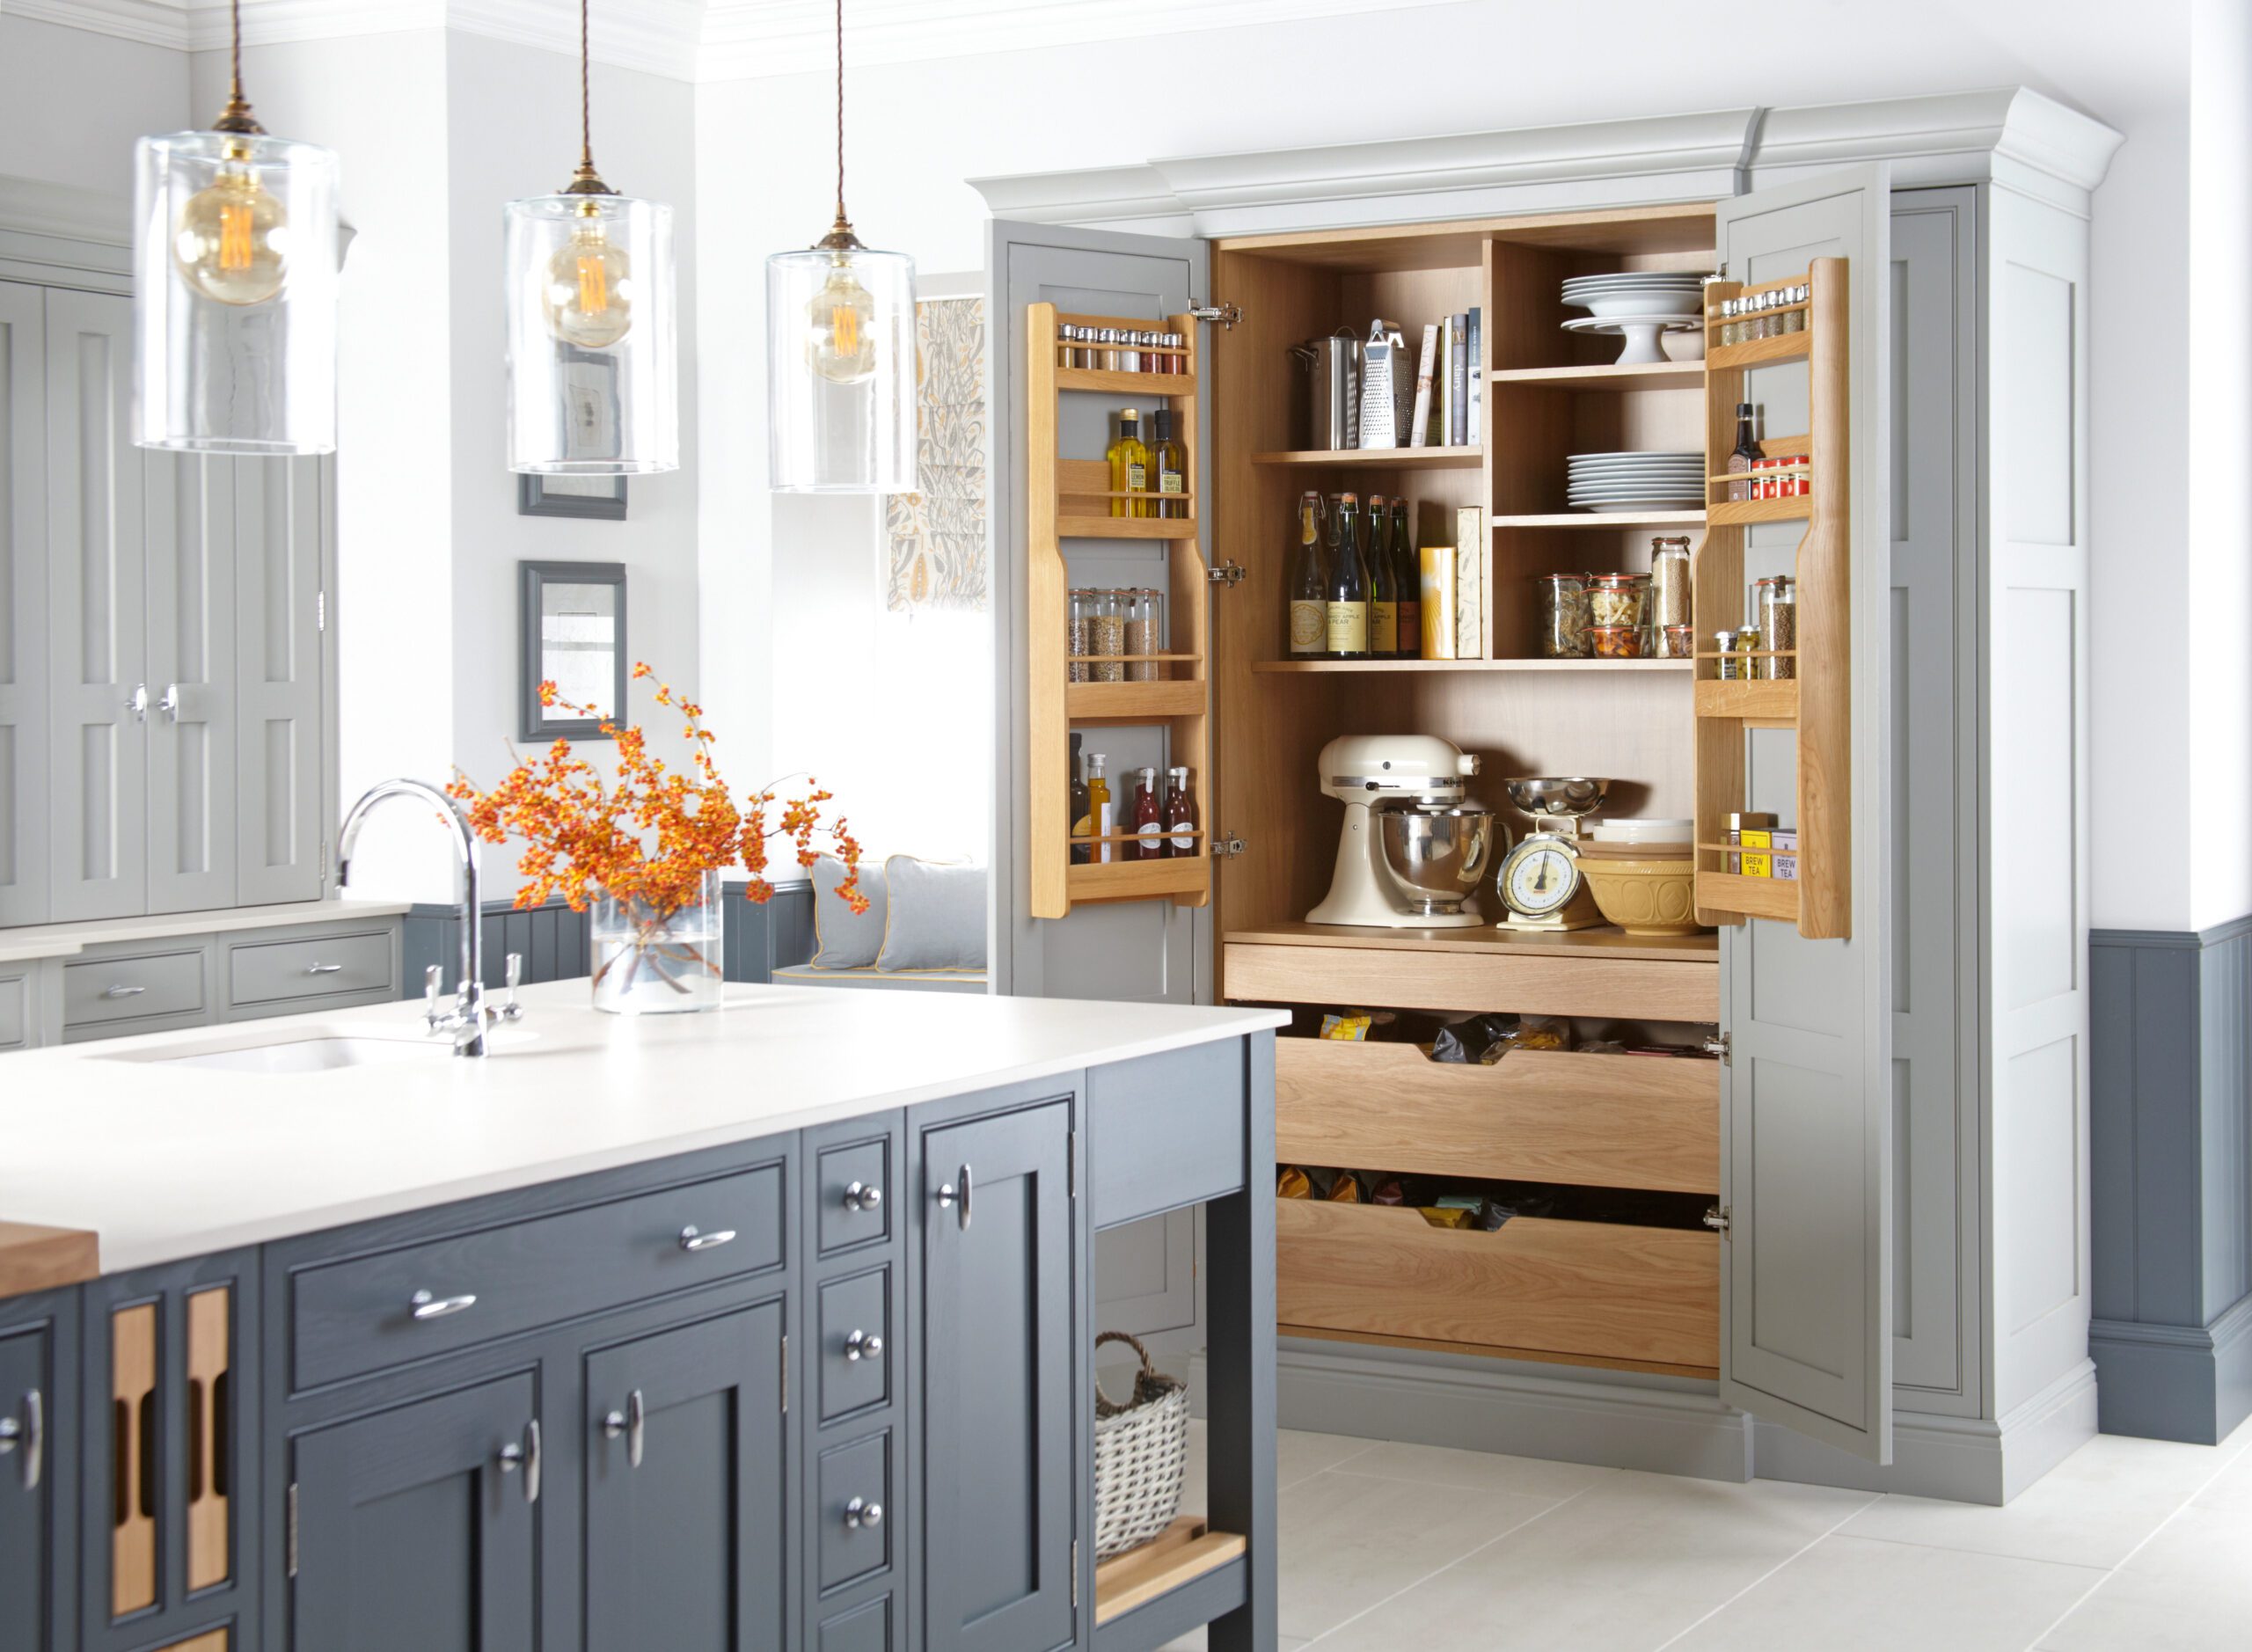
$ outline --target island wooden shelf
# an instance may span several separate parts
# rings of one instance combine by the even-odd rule
[[[1283,465],[1322,468],[1369,468],[1395,470],[1428,469],[1478,469],[1484,464],[1484,449],[1478,447],[1454,446],[1379,450],[1327,450],[1275,451],[1253,454],[1250,462],[1255,465]]]
[[[91,1232],[0,1220],[0,1298],[83,1283],[99,1274],[98,1236]]]
[[[1493,923],[1474,928],[1391,929],[1284,922],[1226,931],[1225,943],[1316,947],[1421,953],[1456,953],[1482,955],[1508,954],[1540,958],[1631,959],[1717,965],[1718,937],[1709,932],[1681,937],[1631,936],[1615,926],[1605,925],[1574,931],[1540,932],[1505,929]]]
[[[1506,369],[1486,369],[1484,377],[1488,384],[1517,385],[1576,391],[1636,391],[1663,390],[1702,391],[1705,366],[1702,360],[1654,364],[1621,364]]]
[[[1096,1624],[1098,1627],[1246,1555],[1247,1540],[1240,1534],[1211,1530],[1202,1517],[1181,1517],[1152,1540],[1098,1562],[1095,1568]]]

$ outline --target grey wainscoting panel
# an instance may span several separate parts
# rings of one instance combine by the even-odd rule
[[[2212,1444],[2252,1413],[2252,917],[2200,932],[2097,931],[2091,937],[2092,1239],[2095,1317],[2090,1334],[2103,1430]]]

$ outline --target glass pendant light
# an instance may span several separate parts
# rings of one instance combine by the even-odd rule
[[[914,261],[906,254],[868,250],[854,234],[844,208],[842,0],[837,0],[837,187],[835,222],[830,232],[808,250],[777,253],[768,259],[770,486],[779,491],[883,493],[916,490]]]
[[[676,307],[671,208],[617,194],[598,177],[591,157],[588,0],[581,0],[581,157],[571,180],[560,193],[512,201],[506,208],[504,256],[508,377],[508,453],[512,471],[554,474],[613,475],[667,471],[678,468]]]
[[[242,93],[239,0],[234,0],[231,94],[211,129],[142,138],[136,144],[135,241],[135,441],[143,447],[235,455],[318,455],[334,450],[338,245],[336,157],[325,148],[265,135]]]

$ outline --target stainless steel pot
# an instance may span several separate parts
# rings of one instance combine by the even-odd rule
[[[1292,355],[1299,364],[1298,406],[1302,449],[1309,450],[1340,450],[1357,448],[1363,345],[1349,329],[1340,327],[1330,335],[1292,347]]]
[[[1482,805],[1469,803],[1439,807],[1425,805],[1378,810],[1386,863],[1407,893],[1415,910],[1428,917],[1459,912],[1466,899],[1473,893],[1488,869],[1495,827],[1492,812]]]

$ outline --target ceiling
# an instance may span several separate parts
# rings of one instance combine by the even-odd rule
[[[853,64],[892,63],[1425,7],[1444,0],[850,0],[845,15],[847,62]],[[726,81],[820,70],[833,61],[834,0],[591,0],[592,54],[600,61],[686,79]],[[578,0],[242,0],[245,42],[268,44],[443,26],[558,51],[576,51]],[[217,49],[227,43],[229,0],[5,0],[8,12],[179,49]]]

